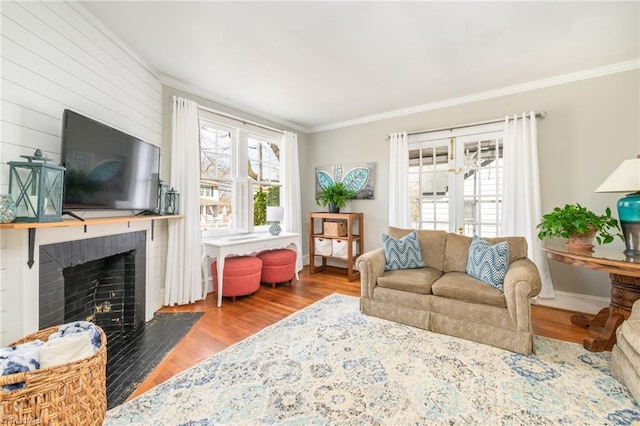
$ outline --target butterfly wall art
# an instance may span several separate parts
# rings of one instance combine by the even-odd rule
[[[374,175],[375,163],[355,163],[353,164],[339,164],[335,165],[318,167],[315,169],[316,183],[316,197],[319,192],[324,190],[329,186],[342,181],[344,186],[351,190],[357,191],[353,199],[374,199]]]

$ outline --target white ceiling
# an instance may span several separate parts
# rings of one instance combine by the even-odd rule
[[[640,59],[640,2],[265,2],[89,1],[81,3],[160,74],[214,100],[306,129],[316,130],[360,118],[476,94],[539,80]]]

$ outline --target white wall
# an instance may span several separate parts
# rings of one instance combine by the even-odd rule
[[[501,97],[339,129],[320,132],[309,136],[309,165],[303,169],[305,173],[302,184],[304,191],[303,210],[307,212],[319,210],[314,199],[314,167],[339,163],[376,162],[376,189],[375,200],[353,200],[343,211],[360,211],[365,213],[365,251],[381,246],[380,235],[387,228],[388,212],[388,143],[385,138],[390,132],[406,130],[410,132],[499,118],[506,115],[534,110],[547,112],[547,117],[538,122],[539,152],[541,175],[542,209],[544,213],[556,206],[577,202],[602,213],[608,205],[614,212],[616,201],[622,194],[595,194],[595,190],[623,159],[633,158],[640,153],[640,71],[634,70]],[[609,300],[610,284],[606,273],[587,270],[551,262],[550,267],[555,286],[561,297],[565,293],[586,295],[601,305]],[[625,245],[617,240],[616,246],[623,250]]]
[[[0,193],[8,193],[8,161],[20,161],[20,155],[31,155],[37,147],[58,163],[60,159],[61,143],[61,124],[63,109],[68,108],[162,147],[162,86],[154,72],[77,3],[55,2],[4,2],[0,3],[2,37],[1,52]],[[23,292],[23,277],[34,274],[20,262],[10,261],[24,258],[25,230],[0,230],[0,343],[6,343],[33,330],[33,325],[17,320],[22,316],[21,305],[28,303],[38,304],[37,298],[30,300],[33,294]],[[157,285],[164,280],[164,261],[159,251],[166,243],[166,235],[156,227],[156,237],[151,251],[153,268],[147,282]],[[44,230],[39,230],[37,243],[50,238]],[[110,232],[100,228],[97,233]],[[104,211],[93,216],[106,215]]]

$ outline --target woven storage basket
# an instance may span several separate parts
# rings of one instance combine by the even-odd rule
[[[107,408],[106,393],[106,337],[103,330],[99,327],[102,345],[94,355],[75,362],[10,375],[0,376],[0,424],[32,424],[49,426],[56,425],[102,425]],[[46,342],[49,335],[59,330],[59,325],[35,332],[12,344],[16,345],[39,339]],[[6,392],[1,389],[4,385],[26,383],[22,389]]]

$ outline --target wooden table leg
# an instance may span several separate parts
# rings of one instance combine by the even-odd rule
[[[589,318],[588,316],[581,314],[571,316],[571,322],[575,325],[585,328],[594,327],[603,327],[606,323],[609,317],[609,312],[610,308],[609,307],[601,309],[595,316]]]
[[[615,312],[612,307],[607,307],[599,311],[595,316],[590,319],[584,315],[573,315],[570,321],[574,324],[584,328],[595,328],[604,327],[596,336],[589,336],[584,339],[583,346],[588,350],[594,352],[598,352],[611,350],[616,342],[616,330],[621,325],[625,318],[622,314]]]
[[[583,346],[588,350],[596,352],[611,350],[616,342],[616,330],[629,315],[633,304],[636,300],[640,299],[640,278],[611,273],[610,275],[612,288],[611,293],[611,302],[610,306],[599,311],[596,315],[591,318],[585,315],[574,315],[570,318],[572,323],[584,328],[595,328],[604,327],[597,336],[589,336],[584,339]]]
[[[602,331],[596,337],[590,336],[586,337],[583,342],[583,346],[588,350],[594,352],[611,351],[616,342],[616,330],[621,325],[625,318],[620,314],[616,313],[612,313],[609,317]]]

